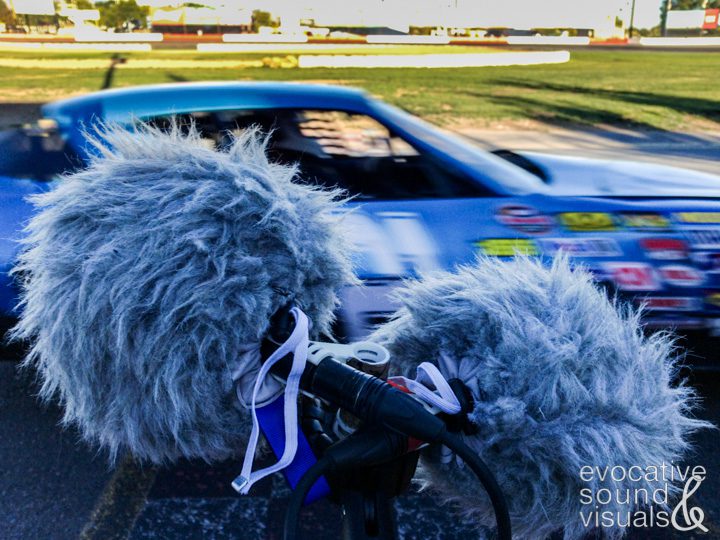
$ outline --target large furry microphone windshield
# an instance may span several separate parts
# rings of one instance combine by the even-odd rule
[[[515,537],[542,539],[562,527],[565,538],[580,538],[590,531],[582,521],[581,511],[597,511],[596,506],[582,506],[581,489],[594,493],[604,487],[619,490],[662,487],[662,482],[646,478],[636,484],[627,478],[619,482],[607,476],[584,483],[580,467],[644,467],[676,464],[688,447],[687,435],[707,424],[692,418],[693,391],[682,384],[674,385],[673,343],[667,335],[643,336],[637,313],[612,303],[583,270],[573,269],[562,256],[550,267],[521,256],[509,262],[485,258],[454,273],[434,273],[399,290],[396,295],[402,306],[393,319],[372,336],[388,349],[407,376],[422,361],[435,361],[446,379],[459,378],[470,388],[475,404],[469,418],[478,433],[463,436],[494,473],[508,501]],[[492,507],[467,469],[433,460],[424,460],[424,478],[448,500],[456,501],[482,527],[494,524]],[[601,506],[599,510],[625,513],[637,509],[632,503],[623,507],[624,495],[622,501]],[[609,537],[622,536],[623,528],[605,529]]]
[[[128,130],[117,127],[103,127],[94,141],[97,153],[86,170],[60,180],[55,190],[34,199],[39,211],[28,225],[24,251],[16,268],[23,289],[22,314],[13,336],[31,341],[27,363],[40,371],[43,398],[60,397],[66,423],[77,424],[86,438],[107,448],[113,458],[121,450],[158,463],[182,457],[221,459],[241,451],[251,424],[249,414],[238,406],[232,377],[260,366],[246,365],[253,356],[246,354],[266,333],[272,314],[291,300],[310,316],[315,334],[328,330],[337,302],[337,290],[354,279],[338,212],[338,194],[293,182],[297,169],[267,161],[264,139],[252,130],[237,138],[225,153],[209,149],[194,128],[185,134],[177,126],[165,133],[147,126]]]

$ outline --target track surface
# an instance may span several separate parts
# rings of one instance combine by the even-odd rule
[[[280,476],[260,482],[247,499],[236,496],[228,484],[240,471],[240,463],[228,462],[212,468],[202,463],[186,462],[167,468],[142,468],[128,460],[121,461],[115,469],[109,468],[104,456],[97,454],[80,442],[76,432],[59,429],[59,412],[55,406],[43,407],[34,397],[34,384],[29,378],[18,375],[16,361],[0,361],[0,463],[1,537],[5,540],[58,539],[157,539],[167,540],[196,538],[211,539],[281,539],[281,524],[289,492]],[[468,540],[475,537],[472,528],[452,514],[449,508],[438,507],[432,495],[412,493],[398,499],[396,506],[402,539]],[[705,466],[709,475],[694,497],[694,503],[705,511],[705,523],[712,532],[704,538],[720,538],[720,456],[717,432],[705,432],[697,438],[698,452],[687,463]],[[327,540],[339,538],[338,510],[327,502],[320,502],[303,513],[305,538]],[[703,373],[695,380],[704,401],[701,416],[720,425],[720,375]],[[694,535],[658,529],[631,532],[631,539],[689,539]]]

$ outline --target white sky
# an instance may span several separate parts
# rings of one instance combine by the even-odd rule
[[[656,0],[636,0],[635,21],[635,26],[639,28],[650,28],[660,24],[660,2]]]
[[[545,27],[566,27],[595,28],[615,19],[616,14],[629,23],[631,0],[350,0],[196,0],[200,4],[220,6],[224,4],[225,8],[263,9],[278,15],[285,14],[288,19],[293,17],[314,18],[319,24],[354,25],[362,22],[368,25],[435,25],[445,21],[447,25],[488,26],[508,26],[518,28]],[[659,24],[659,11],[661,0],[636,0],[635,26],[639,28],[651,27]],[[173,0],[144,0],[144,3],[172,3]]]
[[[631,0],[356,0],[352,1],[332,0],[267,0],[254,2],[250,1],[271,11],[304,12],[304,16],[340,23],[363,18],[368,24],[388,20],[392,23],[417,24],[434,21],[444,17],[456,19],[458,23],[472,21],[481,26],[512,26],[518,28],[567,26],[592,28],[602,24],[610,17],[613,21],[616,14],[629,21]],[[660,0],[636,0],[635,22],[637,27],[651,27],[659,23]]]

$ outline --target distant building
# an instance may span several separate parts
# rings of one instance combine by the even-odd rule
[[[252,27],[252,12],[245,9],[240,9],[232,5],[218,5],[214,7],[194,7],[191,3],[189,7],[185,5],[175,7],[151,8],[150,21],[151,28],[154,32],[169,33],[233,33],[250,32]]]
[[[231,0],[202,0],[198,2],[192,2],[185,0],[136,0],[139,5],[150,8],[149,22],[152,30],[156,32],[167,33],[229,33],[250,32],[252,27],[252,9],[245,6],[246,2],[242,2],[242,7],[238,6],[239,2]]]

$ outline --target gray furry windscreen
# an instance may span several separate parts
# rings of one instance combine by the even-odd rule
[[[240,136],[225,153],[208,148],[194,128],[184,134],[177,126],[167,132],[141,125],[133,129],[102,127],[94,140],[95,156],[87,169],[60,180],[56,189],[34,199],[38,211],[27,227],[23,251],[15,270],[22,287],[21,317],[13,336],[31,342],[26,364],[39,369],[43,398],[60,398],[66,423],[76,424],[87,439],[109,449],[111,457],[124,450],[156,463],[191,456],[215,461],[240,451],[250,425],[248,412],[238,409],[229,368],[248,344],[257,343],[265,333],[272,313],[291,300],[310,316],[315,334],[329,330],[340,287],[354,281],[349,250],[340,225],[338,194],[295,182],[296,168],[269,162],[265,154],[266,139],[251,130]]]
[[[571,267],[567,259],[559,256],[549,268],[536,260],[518,256],[511,261],[484,258],[453,273],[439,272],[423,276],[395,292],[401,307],[394,318],[371,337],[389,349],[395,366],[413,377],[415,366],[424,360],[439,363],[446,379],[460,378],[472,391],[475,404],[470,419],[478,434],[464,436],[465,442],[486,462],[507,495],[515,538],[542,540],[561,528],[565,539],[580,539],[589,533],[581,521],[580,490],[584,487],[626,490],[632,486],[628,481],[615,482],[610,479],[592,485],[581,482],[579,473],[581,466],[644,466],[677,463],[688,453],[690,433],[709,425],[693,418],[693,389],[673,381],[677,368],[675,347],[669,334],[644,335],[637,312],[612,302],[585,270]],[[491,503],[467,468],[425,460],[424,478],[448,500],[455,501],[478,524],[490,528],[495,519]],[[626,530],[604,528],[607,538],[621,537]],[[606,505],[603,510],[626,510],[622,505]],[[642,484],[650,493],[655,486]]]

